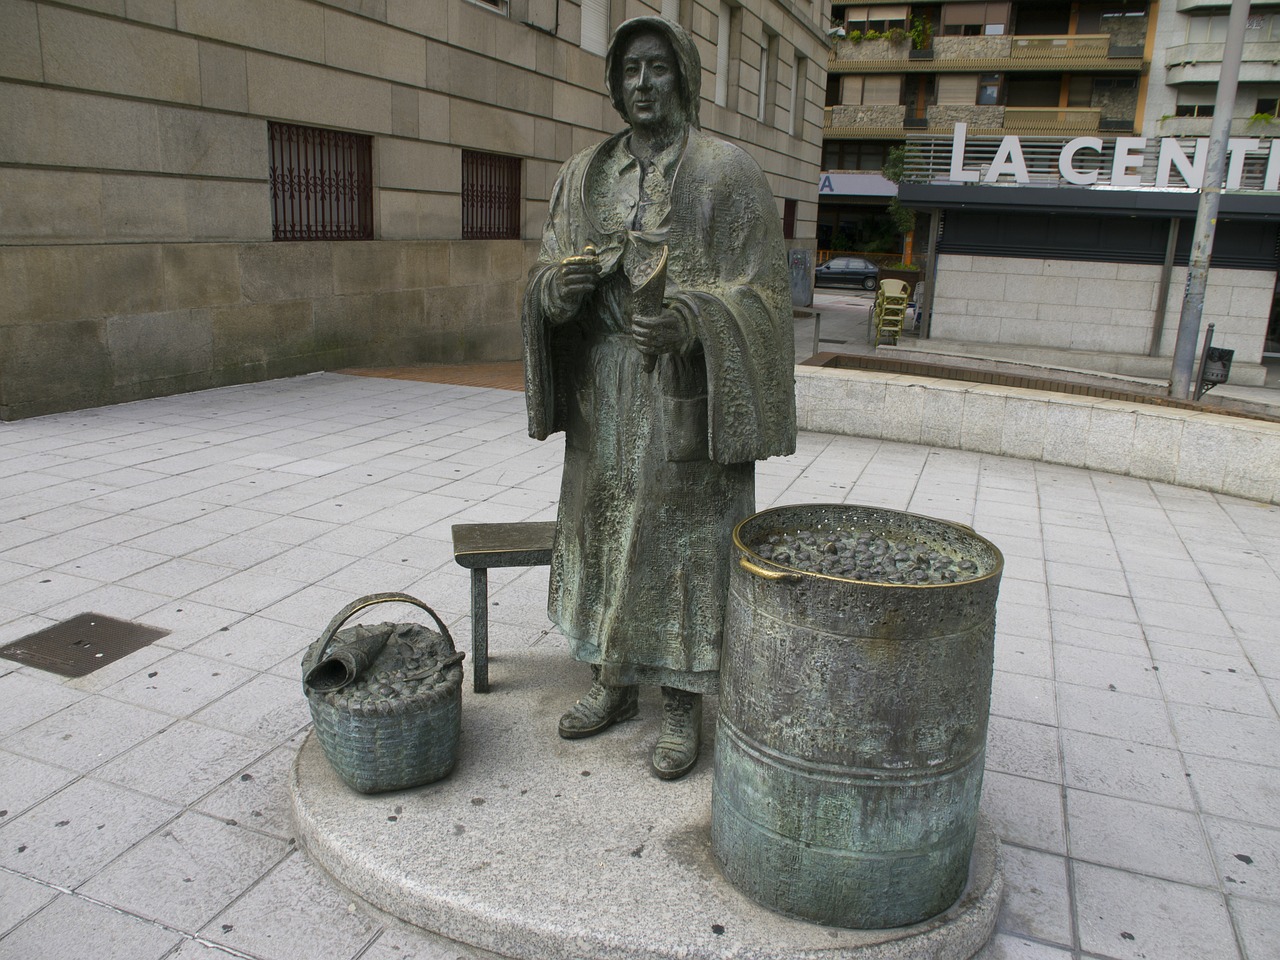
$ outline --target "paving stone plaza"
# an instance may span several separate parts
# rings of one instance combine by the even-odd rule
[[[170,631],[155,643],[78,680],[0,660],[0,958],[336,958],[441,960],[490,956],[391,920],[356,901],[305,856],[291,820],[287,775],[310,724],[298,673],[301,653],[342,605],[363,593],[402,589],[434,606],[469,650],[469,576],[451,558],[453,523],[554,519],[563,447],[527,438],[523,396],[506,390],[326,373],[0,424],[0,644],[89,611]],[[795,455],[759,464],[758,505],[843,501],[906,510],[967,523],[999,546],[1007,560],[998,603],[996,662],[983,806],[1002,840],[1005,893],[996,935],[982,960],[1266,960],[1280,956],[1280,507],[1101,473],[951,450],[807,433]],[[568,662],[545,613],[546,568],[493,571],[489,588],[494,685],[518,690],[517,661]],[[707,758],[688,779],[663,786],[684,796],[710,790]],[[463,712],[487,708],[466,683]],[[642,762],[629,754],[616,760],[648,778]]]

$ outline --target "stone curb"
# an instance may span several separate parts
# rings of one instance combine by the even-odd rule
[[[1276,504],[1280,503],[1280,423],[1131,402],[872,371],[797,366],[795,370],[798,426],[804,430],[957,449],[1086,468]]]

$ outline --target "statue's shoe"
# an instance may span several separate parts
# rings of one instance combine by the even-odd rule
[[[651,768],[659,778],[670,780],[678,779],[688,773],[696,764],[699,752],[702,714],[702,700],[701,695],[664,687],[663,716],[662,728],[652,756]]]
[[[566,739],[577,739],[589,737],[602,732],[614,724],[636,717],[638,710],[638,688],[634,686],[610,687],[595,681],[586,695],[561,717],[558,728],[559,736]]]

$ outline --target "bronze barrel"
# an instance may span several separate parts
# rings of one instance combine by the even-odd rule
[[[737,526],[723,646],[712,804],[712,848],[727,877],[752,899],[781,913],[829,925],[856,928],[884,928],[912,924],[944,911],[965,888],[978,817],[991,691],[996,598],[1004,559],[994,545],[963,525],[896,511],[849,505],[783,506],[755,514]],[[926,544],[951,558],[970,560],[976,569],[960,582],[918,585],[862,581],[800,570],[755,552],[771,535],[797,530],[854,530]]]

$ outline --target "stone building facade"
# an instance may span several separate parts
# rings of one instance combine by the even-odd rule
[[[696,36],[703,59],[703,127],[744,144],[766,171],[797,247],[813,246],[826,46],[821,0],[754,0],[732,8],[711,0],[582,0],[59,0],[0,0],[0,286],[0,420],[358,364],[514,359],[520,355],[519,300],[559,163],[622,125],[603,92],[603,42],[610,29],[629,16],[657,13],[677,19]],[[294,142],[319,145],[310,177],[293,177],[290,206],[279,202]]]

